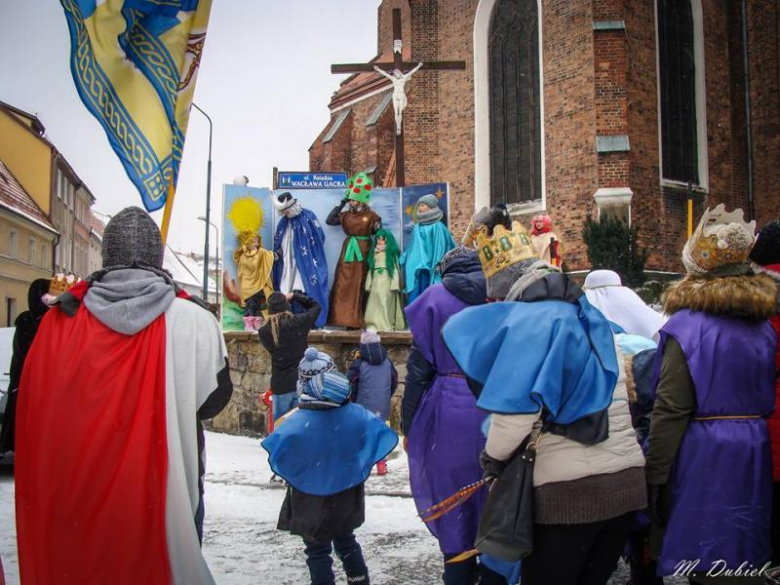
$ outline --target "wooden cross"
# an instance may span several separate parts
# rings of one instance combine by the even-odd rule
[[[331,65],[331,72],[335,74],[373,72],[375,67],[385,71],[401,71],[413,69],[442,71],[447,70],[464,70],[466,65],[464,61],[431,61],[419,63],[409,63],[403,62],[402,51],[403,46],[402,35],[401,9],[393,9],[392,13],[393,19],[393,57],[393,63],[369,63],[337,64]],[[404,137],[401,126],[396,130],[395,143],[396,186],[405,187],[404,148]]]

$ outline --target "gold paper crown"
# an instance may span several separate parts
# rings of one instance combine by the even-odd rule
[[[683,262],[690,273],[706,273],[721,266],[739,264],[746,262],[754,244],[756,221],[744,222],[744,212],[739,208],[727,214],[724,204],[720,204],[712,210],[708,209],[704,214],[697,228],[683,249]]]
[[[487,227],[483,225],[479,226],[475,229],[470,230],[470,234],[476,242],[477,253],[486,277],[490,277],[519,262],[538,258],[525,228],[516,220],[512,224],[512,231],[508,230],[502,225],[496,225],[493,231],[493,235],[489,237]]]
[[[56,297],[65,293],[80,281],[79,278],[72,275],[57,274],[51,279],[48,293],[52,296]]]

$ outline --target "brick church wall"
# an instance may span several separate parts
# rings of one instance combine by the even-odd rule
[[[406,184],[411,185],[427,183],[442,180],[440,165],[439,140],[439,81],[441,73],[434,71],[418,71],[410,81],[408,87],[409,102],[414,105],[404,112],[404,136]],[[412,61],[430,61],[439,59],[439,48],[438,35],[434,32],[439,30],[437,3],[426,0],[410,0],[412,23]]]
[[[599,136],[627,135],[628,131],[628,117],[627,112],[628,102],[627,79],[628,66],[626,34],[624,30],[594,30],[594,69],[596,120],[596,131]],[[626,152],[598,153],[598,188],[620,188],[629,186],[630,153]],[[593,21],[624,21],[623,2],[619,0],[595,0],[593,4]]]
[[[565,260],[571,269],[582,268],[587,260],[581,234],[583,221],[594,208],[593,196],[598,186],[598,171],[596,150],[596,116],[594,86],[594,68],[592,0],[554,0],[542,3],[543,11],[542,33],[543,53],[546,185],[548,211],[554,219],[554,226],[565,247]]]
[[[352,139],[350,143],[350,164],[347,168],[353,173],[360,172],[375,166],[378,151],[377,136],[375,127],[365,127],[366,122],[383,96],[379,95],[362,101],[350,106],[352,111],[350,116],[353,118]]]
[[[742,113],[744,105],[741,99],[732,105],[732,84],[742,82],[741,51],[736,57],[737,70],[732,70],[731,47],[729,40],[734,34],[739,35],[739,22],[735,21],[732,28],[728,6],[718,0],[703,0],[705,59],[705,76],[707,87],[707,121],[709,172],[709,195],[708,202],[710,206],[723,202],[729,207],[739,207],[746,208],[747,200],[744,191],[734,187],[741,184],[739,180],[741,169],[735,168],[733,154],[745,148],[744,142],[734,140],[732,134],[734,121],[744,127],[744,118]]]
[[[466,64],[465,71],[441,72],[439,83],[439,96],[440,100],[439,117],[440,124],[439,147],[441,158],[441,180],[450,183],[450,216],[452,232],[459,242],[474,212],[474,81],[473,33],[475,16],[478,0],[463,0],[459,2],[440,2],[438,19],[442,30],[439,43],[441,60],[463,60]]]
[[[630,56],[627,74],[628,98],[628,130],[630,146],[630,158],[629,185],[633,192],[632,209],[632,220],[639,230],[641,241],[649,253],[647,268],[658,268],[664,265],[663,259],[674,254],[675,249],[663,234],[664,226],[671,222],[678,226],[685,221],[685,206],[677,206],[669,210],[663,203],[660,185],[657,73],[656,37],[655,28],[649,24],[655,21],[654,2],[628,2],[624,12],[626,28],[627,52]]]
[[[778,36],[780,16],[777,2],[748,2],[748,33],[750,49],[750,83],[753,142],[754,185],[755,203],[759,225],[780,217],[780,40]]]
[[[352,167],[352,135],[356,117],[353,111],[344,121],[331,140],[327,143],[321,142],[338,114],[332,115],[331,121],[309,149],[310,171],[338,172]]]
[[[586,215],[597,213],[593,196],[598,188],[629,187],[633,192],[632,221],[639,229],[641,242],[649,251],[648,269],[681,270],[679,256],[686,237],[686,190],[660,185],[659,140],[655,2],[648,0],[543,0],[542,17],[545,153],[547,206],[566,249],[567,263],[571,269],[588,267],[581,232]],[[411,60],[465,60],[466,71],[418,72],[408,84],[409,106],[405,114],[407,184],[448,181],[451,189],[451,228],[458,239],[474,211],[474,19],[480,0],[385,0],[379,7],[379,49],[386,52],[392,45],[391,8],[402,7],[404,39],[412,51]],[[747,208],[747,162],[740,3],[702,0],[703,15],[709,193],[696,205],[696,221],[706,205],[720,203]],[[759,222],[780,216],[780,163],[780,99],[776,2],[748,2],[755,204]],[[343,128],[330,146],[315,142],[311,152],[312,169],[337,170],[325,168],[343,160],[350,172],[358,165],[377,166],[376,180],[382,181],[393,152],[393,121],[390,107],[374,130],[366,129],[364,106],[354,106],[349,137],[352,143],[347,157],[339,143]],[[628,134],[630,150],[624,153],[597,154],[596,136]],[[625,30],[594,30],[594,21],[625,21]],[[376,152],[376,163],[367,164],[363,157],[367,148]],[[375,96],[366,100],[367,111],[379,99]]]
[[[656,33],[654,27],[647,24],[655,22],[655,4],[627,1],[625,13],[629,60],[628,81],[629,94],[628,125],[631,148],[630,186],[634,193],[632,208],[633,220],[639,229],[641,243],[650,251],[647,269],[681,270],[680,253],[686,239],[687,207],[685,190],[661,185],[660,177]],[[723,202],[728,208],[739,207],[747,210],[746,186],[747,182],[744,103],[740,90],[742,81],[742,61],[739,14],[735,7],[713,0],[702,0],[703,17],[709,192],[695,206],[695,224],[705,208]]]

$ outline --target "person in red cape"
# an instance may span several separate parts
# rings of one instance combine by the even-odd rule
[[[772,554],[771,559],[773,566],[780,566],[780,376],[775,381],[775,411],[767,420],[772,458],[773,482],[773,498],[771,529]],[[758,238],[750,255],[750,260],[755,270],[770,276],[780,287],[780,220],[776,219],[765,225],[758,234]],[[769,320],[778,337],[778,343],[775,360],[776,371],[780,373],[780,298],[778,298],[778,306],[777,313]]]
[[[17,416],[16,453],[16,511],[20,574],[23,584],[206,584],[215,583],[200,550],[198,522],[202,521],[202,420],[213,417],[224,408],[232,394],[224,342],[217,320],[204,308],[180,291],[162,267],[164,249],[159,230],[150,216],[140,208],[127,208],[108,222],[103,238],[103,268],[59,297],[40,325],[23,373]]]

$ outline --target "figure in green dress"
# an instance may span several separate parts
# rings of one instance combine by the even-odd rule
[[[366,328],[378,331],[390,331],[406,329],[406,325],[404,313],[399,261],[399,249],[393,234],[385,229],[380,229],[374,235],[373,243],[368,256],[368,272],[365,287],[368,297],[365,315]]]

